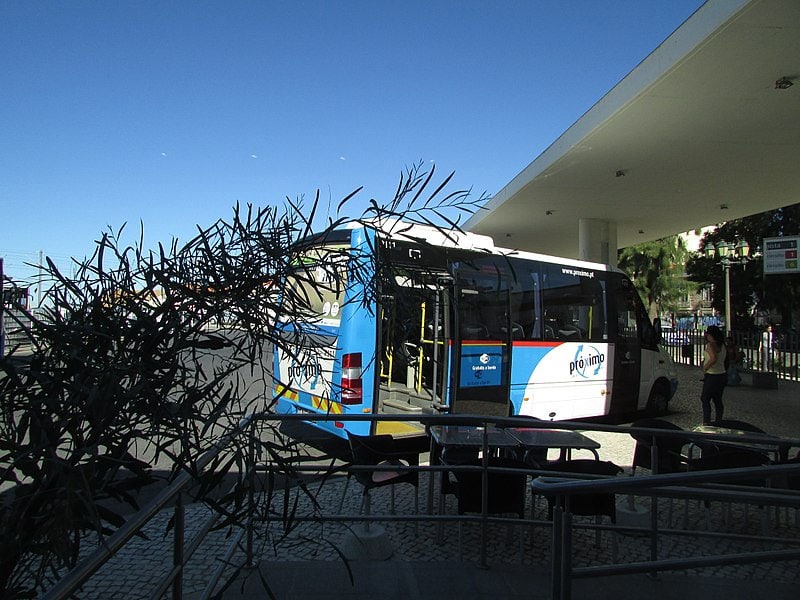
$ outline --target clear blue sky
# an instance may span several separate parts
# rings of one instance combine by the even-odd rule
[[[230,216],[236,201],[262,206],[320,192],[334,203],[361,185],[361,200],[390,198],[402,170],[420,160],[435,162],[438,174],[457,172],[452,188],[472,188],[475,193],[496,193],[650,53],[702,4],[702,0],[401,0],[196,2],[0,0],[0,252],[10,276],[31,276],[22,263],[36,260],[40,250],[68,270],[68,257],[88,254],[102,230],[127,223],[132,234],[143,221],[146,245],[192,238],[196,228]]]

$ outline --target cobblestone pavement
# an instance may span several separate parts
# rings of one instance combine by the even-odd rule
[[[671,558],[751,551],[759,547],[750,541],[697,537],[696,532],[712,531],[756,535],[761,531],[763,511],[713,503],[707,508],[691,500],[687,511],[684,501],[676,500],[672,512],[663,503],[659,512],[661,526],[666,528],[669,512],[676,535],[661,534],[658,557]],[[92,578],[80,592],[79,597],[89,599],[129,599],[148,598],[159,581],[170,570],[172,551],[172,535],[165,535],[170,514],[167,510],[153,520],[147,530],[148,539],[134,539]],[[289,532],[279,519],[267,526],[258,527],[255,541],[257,561],[267,564],[310,561],[331,563],[332,568],[343,568],[342,553],[347,546],[354,523],[297,522]],[[378,524],[385,531],[392,549],[391,561],[456,562],[479,564],[481,534],[480,524],[448,522],[443,525],[440,539],[437,524],[391,521]],[[542,500],[532,503],[529,495],[528,509],[534,520],[489,524],[485,559],[489,566],[518,566],[548,568],[551,537],[546,521],[547,504]],[[573,563],[575,567],[605,564],[615,555],[618,562],[649,560],[649,536],[602,531],[597,541],[595,530],[577,528],[573,536]],[[688,570],[685,574],[731,580],[800,583],[800,562],[792,561]],[[185,570],[184,593],[187,598],[199,597],[214,570],[222,565],[221,560],[231,543],[230,530],[212,533]],[[770,514],[773,536],[788,540],[785,545],[773,543],[763,549],[791,548],[800,531],[795,515],[781,512],[778,521]],[[320,505],[338,507],[346,484],[341,477],[311,490]],[[395,489],[396,514],[414,515],[413,486],[403,485]],[[390,514],[391,489],[380,488],[371,493],[373,514]],[[199,505],[187,511],[187,539],[200,527],[211,511]],[[357,514],[361,500],[361,486],[352,482],[344,498],[343,514]],[[299,499],[298,515],[313,515],[312,504],[304,494],[293,491],[289,499]],[[424,512],[428,483],[424,475],[419,488],[420,511]],[[240,549],[231,559],[233,565],[243,564],[244,554]],[[455,500],[447,499],[446,514],[456,515]],[[594,524],[594,518],[575,517],[575,523]],[[236,570],[232,566],[225,569],[225,578],[233,576]],[[280,513],[282,498],[278,498],[274,508]],[[636,503],[645,508],[650,503],[639,498]],[[269,581],[270,572],[261,573]]]
[[[751,541],[705,537],[704,532],[758,535],[766,518],[771,527],[770,534],[779,541],[764,549],[790,548],[800,534],[796,513],[783,511],[766,513],[758,508],[712,502],[708,507],[694,501],[675,500],[672,512],[664,499],[659,508],[660,527],[666,527],[670,514],[675,533],[660,536],[659,558],[753,551],[759,547]],[[149,597],[156,582],[168,572],[172,557],[172,534],[167,532],[171,510],[159,514],[146,529],[147,539],[134,539],[88,582],[78,597],[90,599],[117,598],[133,599]],[[341,553],[351,535],[352,523],[311,522],[295,523],[288,530],[278,518],[268,525],[258,526],[256,538],[257,560],[270,565],[308,561],[343,562]],[[440,540],[437,524],[390,521],[381,523],[393,549],[392,561],[464,562],[475,564],[479,561],[481,530],[478,523],[465,523],[460,529],[457,522],[444,523]],[[529,496],[526,522],[491,524],[487,536],[486,557],[488,565],[514,565],[548,568],[551,532],[546,524],[546,502],[533,502]],[[771,433],[795,437],[800,421],[800,383],[780,382],[778,390],[761,390],[746,386],[726,390],[726,417],[750,421]],[[649,559],[649,539],[646,535],[602,532],[598,543],[595,530],[577,529],[573,538],[573,565],[607,564],[615,552],[618,562],[630,562]],[[733,580],[761,580],[765,582],[800,583],[800,563],[785,561],[690,570],[684,574]],[[231,542],[231,530],[212,532],[184,573],[184,597],[198,598]],[[686,428],[700,423],[699,369],[679,367],[681,385],[668,419]],[[359,514],[362,488],[353,481],[344,495],[345,480],[343,476],[309,487],[318,506],[330,515],[343,500],[343,514]],[[602,443],[600,457],[629,468],[633,452],[633,440],[626,434],[591,432],[587,433]],[[413,486],[396,486],[396,514],[414,514]],[[186,529],[189,539],[211,513],[201,505],[187,508]],[[388,487],[372,490],[372,514],[389,514],[391,493]],[[316,513],[310,498],[297,490],[291,490],[288,501],[297,501],[296,514],[313,517]],[[422,475],[418,492],[421,512],[425,513],[429,476]],[[447,499],[446,514],[456,515],[455,500]],[[244,558],[241,548],[230,561],[234,565],[241,564]],[[276,514],[282,514],[282,496],[273,507]],[[648,507],[650,500],[632,499],[638,506]],[[575,523],[594,524],[594,519],[584,521],[575,516]],[[225,577],[233,576],[235,569],[228,566]],[[628,497],[617,500],[623,504],[631,501]],[[270,573],[261,573],[268,581]]]
[[[666,528],[671,514],[675,535],[664,534],[660,540],[659,557],[683,557],[753,550],[752,541],[695,538],[697,532],[724,532],[734,534],[760,535],[765,515],[760,509],[712,502],[708,509],[701,503],[689,500],[688,510],[683,500],[675,500],[672,512],[663,499],[659,512],[660,526]],[[540,498],[533,504],[529,495],[527,515],[534,520],[491,524],[487,541],[487,563],[494,564],[548,565],[551,540],[546,502]],[[444,523],[441,542],[437,538],[438,527],[433,523],[384,522],[382,526],[390,538],[394,560],[450,561],[459,559],[459,525],[455,522]],[[297,528],[274,552],[268,550],[262,553],[263,560],[311,561],[342,560],[338,552],[345,544],[350,524],[306,523]],[[575,567],[608,562],[615,545],[619,562],[647,561],[650,552],[649,537],[639,534],[622,534],[603,531],[598,542],[595,530],[577,529],[573,538]],[[800,564],[774,563],[698,570],[697,574],[716,576],[723,574],[745,579],[759,578],[791,582],[800,581]],[[461,554],[464,561],[477,562],[479,555],[481,530],[478,522],[461,525]],[[778,518],[770,511],[771,536],[786,539],[789,548],[800,532],[794,514],[779,513]],[[387,487],[371,491],[372,514],[389,514],[391,492]],[[413,487],[396,486],[396,513],[413,514]],[[316,493],[321,505],[340,502],[341,482],[330,483]],[[360,486],[352,484],[345,498],[343,513],[357,514],[361,498]],[[266,549],[283,533],[281,526],[274,526],[262,540]],[[419,492],[422,512],[427,489],[427,477],[423,476]],[[457,515],[455,500],[448,497],[445,514]],[[594,517],[576,517],[573,523],[594,525]],[[650,500],[639,498],[632,501],[642,508],[650,507]],[[626,497],[618,501],[627,504],[630,500]]]

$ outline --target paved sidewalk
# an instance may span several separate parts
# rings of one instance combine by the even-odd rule
[[[382,523],[393,551],[388,561],[344,561],[340,553],[350,533],[348,524],[306,522],[286,533],[278,521],[257,533],[259,568],[243,572],[224,594],[224,600],[238,600],[271,597],[286,600],[371,599],[416,599],[461,597],[482,600],[550,597],[550,533],[547,525],[521,527],[493,524],[486,548],[487,568],[479,567],[480,530],[477,524],[464,524],[460,537],[457,522],[446,523],[441,544],[434,524],[401,522]],[[797,599],[800,580],[800,560],[665,573],[654,579],[644,575],[607,577],[574,581],[572,598],[618,599],[631,597],[689,600],[768,598],[772,600]],[[165,510],[148,528],[148,540],[136,539],[97,573],[78,597],[90,599],[148,598],[154,582],[167,571],[171,558],[171,535],[164,536],[170,513]],[[745,386],[725,390],[726,417],[750,421],[771,433],[795,437],[800,428],[800,384],[780,381],[778,390],[762,390]],[[598,545],[593,531],[580,530],[574,534],[573,559],[575,567],[607,563],[615,544],[620,561],[646,560],[650,555],[647,536],[603,534]],[[703,531],[709,522],[712,528],[738,533],[760,531],[760,513],[752,507],[748,513],[737,507],[726,513],[720,503],[712,503],[709,512],[701,504],[692,503],[687,523],[682,509],[676,509],[675,525],[689,532]],[[227,530],[213,533],[184,571],[184,598],[197,599],[230,543]],[[687,428],[700,423],[699,369],[679,366],[680,388],[667,419]],[[673,535],[662,538],[659,557],[748,551],[740,542]],[[353,481],[344,495],[345,478],[337,478],[311,488],[319,504],[336,509],[344,497],[344,513],[357,514],[362,488]],[[601,458],[629,467],[633,452],[633,441],[628,434],[589,432],[601,442]],[[412,487],[399,485],[396,491],[397,514],[413,514]],[[187,515],[187,536],[199,528],[210,511],[203,506],[191,506]],[[389,487],[373,491],[372,513],[389,514]],[[792,514],[775,529],[790,542],[800,538],[800,528]],[[546,505],[542,502],[528,508],[542,524],[546,519]],[[314,514],[308,497],[299,495],[298,514]],[[420,510],[425,511],[428,477],[423,475],[419,492]],[[232,558],[233,565],[243,563],[241,551]],[[456,513],[452,498],[446,507],[449,514]],[[226,578],[235,574],[232,567],[226,568]],[[661,510],[660,517],[666,519],[668,510]]]
[[[445,524],[442,542],[438,542],[435,524],[420,524],[418,528],[407,522],[386,522],[378,525],[385,533],[393,552],[387,560],[344,560],[340,553],[353,547],[348,525],[307,523],[299,526],[273,551],[271,544],[281,530],[259,540],[264,548],[257,568],[243,572],[224,594],[224,600],[245,600],[272,596],[284,600],[313,600],[394,598],[401,599],[435,599],[463,597],[478,600],[549,598],[551,594],[550,555],[551,538],[548,526],[490,525],[485,569],[479,565],[480,527],[475,523],[463,525],[461,535],[455,521]],[[683,600],[723,598],[727,600],[766,598],[773,600],[795,599],[800,581],[800,561],[724,566],[661,574],[655,579],[645,575],[616,576],[574,581],[572,598],[615,599],[634,597]],[[603,531],[598,545],[593,531],[575,530],[573,537],[573,563],[575,567],[609,563],[615,547],[620,562],[635,562],[649,559],[649,537],[638,535],[618,535]],[[688,524],[682,525],[683,510],[676,510],[675,525],[688,533],[705,529],[707,517],[712,530],[757,533],[761,525],[760,516],[754,509],[746,516],[740,507],[727,515],[720,504],[712,504],[708,514],[700,502],[691,506]],[[752,544],[728,540],[662,535],[658,556],[662,558],[746,552]],[[396,490],[397,513],[413,513],[411,487]],[[343,489],[342,481],[316,491],[318,498],[337,502]],[[372,508],[374,513],[388,514],[389,495],[374,489]],[[353,483],[345,498],[345,512],[357,510],[361,487]],[[782,522],[782,536],[793,541],[800,533],[793,518]],[[538,521],[546,520],[546,502],[533,507]],[[454,502],[448,501],[447,514],[455,514]],[[666,507],[660,511],[663,527],[668,513]],[[423,502],[427,488],[423,483],[419,492]]]
[[[355,561],[346,564],[333,548],[342,547],[343,539],[337,536],[335,526],[299,535],[308,541],[279,551],[277,555],[264,555],[257,568],[244,574],[225,593],[224,600],[238,600],[267,597],[266,586],[277,599],[326,600],[336,598],[371,598],[434,599],[462,597],[480,600],[551,598],[549,560],[550,537],[547,528],[536,528],[525,537],[523,557],[519,557],[517,533],[502,525],[495,526],[488,540],[486,569],[478,565],[479,533],[477,525],[464,525],[462,555],[459,561],[457,525],[448,523],[443,543],[438,545],[430,526],[421,526],[417,532],[409,523],[384,523],[395,552],[387,561]],[[572,597],[615,600],[632,597],[671,600],[732,600],[762,598],[777,600],[797,599],[800,580],[800,564],[797,560],[780,562],[717,567],[659,574],[655,579],[645,575],[616,576],[573,581]],[[800,383],[780,381],[778,390],[757,389],[745,384],[725,391],[726,417],[749,421],[774,434],[796,437],[800,427]],[[687,532],[703,530],[709,522],[712,528],[756,532],[761,527],[760,514],[751,508],[749,514],[740,507],[727,515],[717,502],[707,512],[701,503],[692,504],[688,523],[683,524]],[[699,397],[701,385],[699,368],[679,366],[680,388],[666,419],[688,429],[701,422]],[[692,556],[729,552],[745,552],[753,546],[739,546],[735,541],[678,536],[663,536],[658,556]],[[573,556],[574,567],[608,562],[613,545],[604,532],[600,546],[595,545],[594,532],[575,532]],[[631,436],[592,431],[587,434],[601,442],[600,457],[629,468],[634,446]],[[649,559],[647,540],[641,537],[617,535],[618,560],[632,561]],[[800,537],[796,519],[792,516],[781,521],[781,534],[791,541]],[[379,489],[373,493],[373,512],[388,511],[388,506],[380,504]],[[356,502],[361,487],[354,483],[344,504]],[[341,488],[330,487],[320,493],[338,497]],[[398,512],[411,509],[410,501],[398,502]],[[419,496],[424,507],[425,489],[424,482]],[[537,519],[544,519],[543,507],[538,507]],[[682,519],[682,510],[676,510],[676,521]]]
[[[269,588],[267,593],[257,573],[250,573],[242,588],[239,584],[224,596],[225,600],[250,600],[269,597],[269,593],[281,600],[444,600],[454,598],[474,600],[542,600],[551,598],[549,574],[541,569],[524,568],[512,565],[497,565],[485,570],[462,562],[351,562],[352,582],[343,563],[331,565],[319,562],[264,562],[258,567]],[[624,600],[630,598],[644,598],[648,600],[794,600],[798,597],[797,584],[782,584],[771,582],[694,577],[666,574],[654,578],[644,575],[611,577],[573,581],[572,598],[579,600]]]

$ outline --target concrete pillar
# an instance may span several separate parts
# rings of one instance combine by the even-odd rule
[[[604,220],[580,218],[579,223],[579,246],[578,259],[613,265],[617,265],[617,232],[616,223]]]

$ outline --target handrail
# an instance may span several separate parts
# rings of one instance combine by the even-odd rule
[[[543,494],[554,495],[584,494],[606,492],[642,492],[650,488],[665,488],[683,484],[700,483],[705,484],[746,479],[751,476],[755,479],[767,479],[775,475],[796,473],[800,475],[800,463],[796,464],[779,464],[754,467],[747,467],[638,476],[634,477],[609,477],[593,479],[582,479],[559,477],[539,477],[533,480],[532,486]],[[788,494],[787,506],[800,506],[800,494]]]
[[[629,477],[612,477],[593,479],[581,479],[562,477],[538,477],[531,482],[532,488],[542,494],[565,499],[555,503],[553,526],[553,552],[559,559],[553,560],[551,586],[552,597],[564,600],[571,598],[571,582],[572,578],[655,572],[696,567],[795,559],[800,558],[800,549],[698,557],[686,559],[658,559],[653,551],[651,560],[625,564],[573,568],[569,551],[572,525],[569,499],[574,495],[594,493],[636,493],[656,497],[699,497],[710,500],[741,501],[800,509],[800,494],[788,490],[734,486],[704,487],[749,478],[768,480],[777,475],[800,474],[800,463],[673,473]],[[657,528],[655,520],[650,520],[654,536]]]
[[[132,516],[101,545],[42,595],[42,600],[57,600],[66,598],[74,592],[108,560],[139,532],[146,523],[184,490],[193,480],[189,473],[182,472],[146,506]],[[217,442],[197,460],[198,471],[202,472],[232,441],[246,429],[253,417],[252,415],[242,419],[234,430]]]
[[[773,488],[747,488],[725,484],[730,481],[752,476],[763,479],[791,474],[800,476],[800,464],[704,471],[586,480],[579,480],[573,477],[557,477],[553,471],[533,479],[533,489],[542,494],[564,496],[605,491],[659,497],[699,497],[723,500],[734,500],[780,506],[800,507],[800,495]],[[411,421],[427,425],[486,425],[491,423],[500,427],[521,427],[626,433],[636,432],[709,441],[729,439],[742,442],[753,436],[763,442],[763,434],[748,436],[731,436],[685,431],[660,430],[589,423],[543,421],[525,417],[489,417],[481,415],[313,415],[314,420],[383,421]],[[135,536],[150,519],[184,491],[193,480],[189,473],[183,472],[140,511],[131,517],[97,549],[42,595],[42,599],[55,600],[65,598],[74,592],[129,540]],[[308,414],[283,415],[264,412],[249,415],[205,452],[196,463],[200,473],[238,437],[245,434],[261,422],[308,421]],[[378,515],[362,516],[325,514],[323,519],[356,521],[369,520],[409,521],[432,520],[497,521],[503,518],[437,515],[397,516]],[[438,465],[410,466],[404,468],[433,473],[461,469],[515,472],[516,468],[483,466]],[[180,579],[183,564],[190,560],[194,549],[200,544],[191,545],[168,576]],[[304,465],[296,470],[311,473],[330,473],[330,467]],[[582,571],[561,563],[559,569],[568,569],[569,576],[582,576]],[[799,439],[775,438],[776,442],[800,447]],[[648,561],[641,570],[652,571],[663,568]],[[539,475],[535,469],[519,469],[529,475]],[[222,573],[218,568],[213,576],[218,580]],[[358,465],[348,465],[349,470],[359,470]],[[662,559],[657,565],[673,564]],[[206,590],[207,595],[213,587],[213,581]],[[166,589],[167,582],[158,589]],[[248,472],[256,465],[250,464]],[[614,566],[602,567],[613,570]]]

